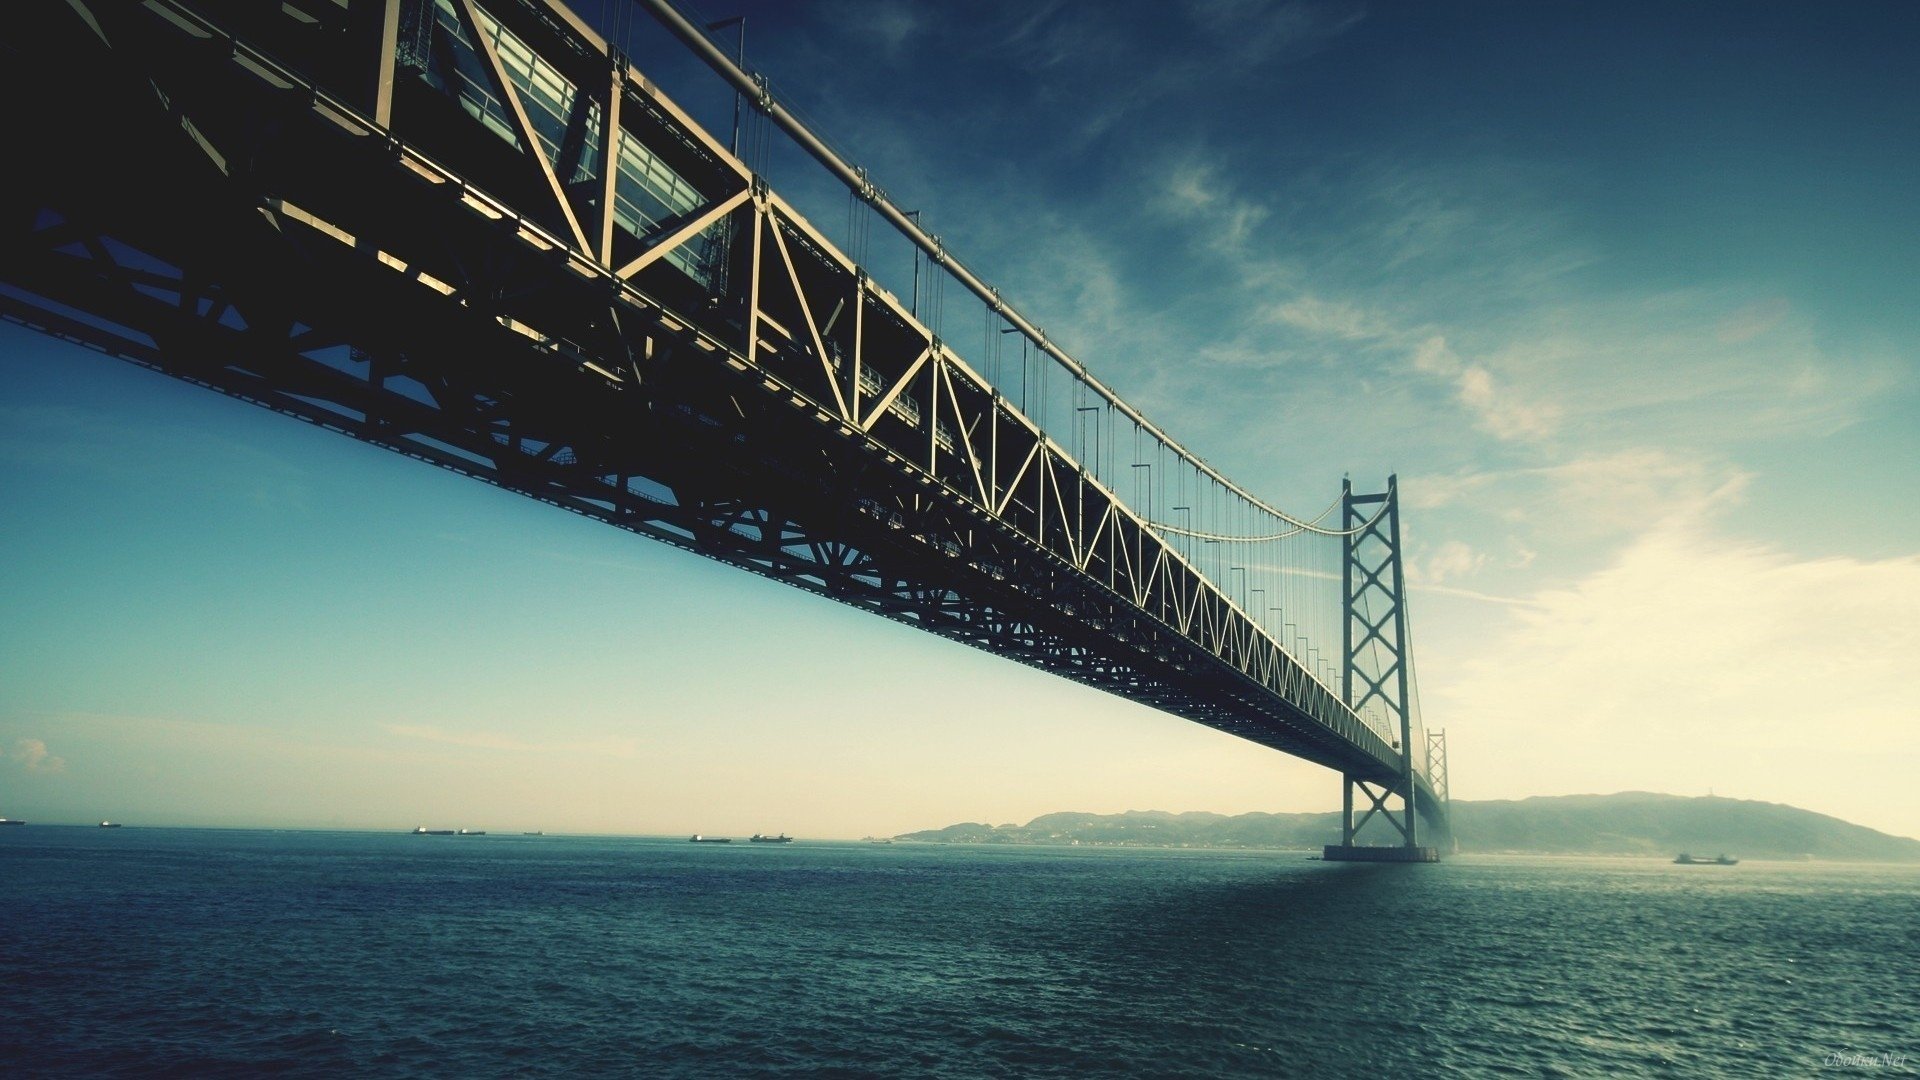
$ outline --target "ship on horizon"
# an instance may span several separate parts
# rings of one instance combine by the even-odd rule
[[[750,837],[750,843],[773,843],[784,844],[792,842],[792,838],[783,833],[777,836],[756,833]]]
[[[697,843],[732,843],[732,837],[723,837],[709,836],[702,834],[695,834],[690,837],[690,842]]]
[[[1737,865],[1739,860],[1723,853],[1712,859],[1701,857],[1696,857],[1688,853],[1682,852],[1672,861],[1679,865]]]

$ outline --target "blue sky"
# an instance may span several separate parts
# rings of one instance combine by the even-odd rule
[[[1640,788],[1785,801],[1920,836],[1907,780],[1920,765],[1909,690],[1920,653],[1920,199],[1920,10],[1905,4],[708,4],[708,18],[747,12],[747,58],[950,247],[1109,383],[1228,474],[1282,506],[1317,511],[1349,472],[1363,488],[1397,470],[1404,490],[1425,715],[1451,734],[1457,795],[1475,799]],[[1337,778],[1267,751],[138,370],[0,326],[0,546],[0,815],[188,822],[860,835],[1066,809],[1322,810],[1337,805]],[[634,62],[726,137],[731,96],[656,32],[633,34]],[[766,172],[835,240],[846,236],[846,196],[796,155],[772,154]],[[944,336],[977,357],[982,325],[950,298]],[[876,234],[869,253],[882,278],[902,280],[907,249]]]

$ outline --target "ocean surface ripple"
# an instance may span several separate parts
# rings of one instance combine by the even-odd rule
[[[1,1076],[679,1076],[1801,1076],[1828,1070],[1914,1076],[1920,1061],[1920,868],[1743,862],[1738,867],[1680,867],[1647,860],[1459,858],[1431,867],[1313,863],[1299,853],[798,843],[782,846],[546,836],[423,837],[380,834],[26,826],[0,834]]]

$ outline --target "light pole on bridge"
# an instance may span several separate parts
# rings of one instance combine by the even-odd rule
[[[918,315],[917,309],[920,259],[920,247],[916,244],[913,248],[913,274],[912,295],[910,312],[916,320]],[[918,227],[921,211],[916,209],[902,212],[904,216],[912,221]],[[1023,383],[1024,381],[1024,356],[1023,358]],[[1024,412],[1024,399],[1021,406]]]
[[[1092,471],[1097,479],[1100,474],[1099,451],[1101,435],[1101,427],[1097,417],[1094,424],[1095,448],[1095,459]],[[1081,424],[1080,439],[1076,451],[1081,457],[1082,466],[1086,465],[1085,454],[1085,447],[1084,426]],[[1102,406],[1077,406],[1076,411],[1076,423],[1080,421],[1080,414],[1091,412],[1097,413],[1101,411]]]

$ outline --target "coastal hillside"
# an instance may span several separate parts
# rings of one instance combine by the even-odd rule
[[[1780,804],[1716,797],[1688,797],[1642,792],[1607,795],[1546,796],[1517,800],[1455,802],[1452,811],[1461,852],[1671,856],[1681,851],[1710,856],[1722,853],[1750,859],[1818,859],[1860,861],[1920,861],[1920,840],[1890,835],[1819,813]],[[1224,815],[1201,812],[1132,811],[1120,814],[1052,813],[1022,825],[967,823],[902,835],[896,839],[928,842],[1313,849],[1338,840],[1338,813]],[[1376,821],[1360,836],[1364,843],[1389,843],[1395,838],[1389,825]]]

